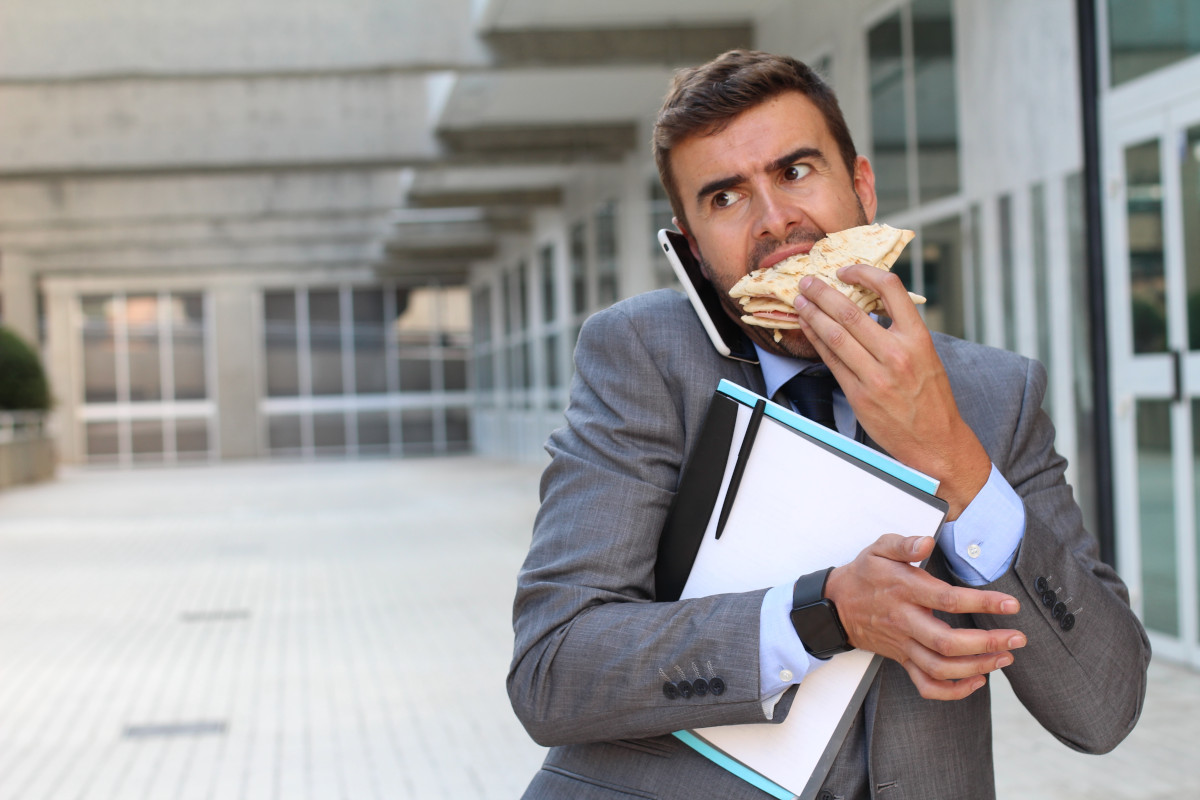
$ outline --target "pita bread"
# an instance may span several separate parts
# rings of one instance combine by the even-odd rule
[[[887,271],[891,269],[905,247],[915,236],[913,231],[893,228],[882,223],[852,228],[831,234],[815,243],[809,253],[788,258],[769,268],[753,271],[738,281],[729,292],[731,297],[738,299],[746,313],[741,319],[747,324],[776,329],[775,340],[780,338],[778,330],[799,328],[798,317],[793,304],[800,292],[799,283],[802,277],[811,274],[841,292],[868,314],[884,309],[882,300],[878,294],[864,287],[845,283],[837,278],[837,269],[854,264],[866,264]],[[925,303],[925,297],[908,293],[915,303]]]

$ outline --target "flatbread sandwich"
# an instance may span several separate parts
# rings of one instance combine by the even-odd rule
[[[816,242],[808,253],[790,257],[769,268],[756,270],[741,278],[730,290],[730,296],[740,301],[744,314],[741,319],[747,324],[774,329],[776,342],[781,338],[780,330],[799,328],[797,313],[793,304],[799,293],[799,281],[808,274],[816,277],[844,294],[864,311],[870,313],[882,310],[884,305],[879,295],[865,287],[845,283],[837,278],[837,269],[854,264],[866,264],[887,271],[891,269],[906,245],[915,235],[913,231],[893,228],[883,224],[873,224],[835,232]],[[910,292],[909,296],[918,304],[925,303],[925,298]]]

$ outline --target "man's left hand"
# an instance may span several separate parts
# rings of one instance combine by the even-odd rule
[[[938,495],[949,503],[949,519],[956,519],[988,480],[991,462],[979,441],[959,413],[948,378],[926,326],[898,276],[869,266],[856,264],[838,271],[839,279],[871,289],[880,295],[892,325],[885,329],[842,294],[816,278],[806,277],[800,282],[801,293],[795,302],[802,331],[834,374],[865,432],[894,458],[941,481]]]

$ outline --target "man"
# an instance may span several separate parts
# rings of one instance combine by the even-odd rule
[[[831,600],[846,634],[843,644],[887,657],[825,782],[822,798],[993,798],[988,673],[1003,668],[1021,701],[1048,730],[1073,749],[1104,753],[1122,740],[1140,716],[1150,649],[1117,575],[1101,562],[1063,477],[1064,461],[1053,450],[1053,428],[1040,408],[1047,378],[1042,366],[1015,355],[929,333],[897,277],[861,265],[843,269],[839,277],[879,292],[893,324],[885,328],[824,283],[805,278],[796,306],[802,323],[776,344],[769,330],[744,325],[760,356],[761,366],[724,359],[713,350],[685,298],[667,290],[632,298],[592,317],[581,332],[566,426],[552,434],[533,541],[519,580],[514,612],[516,643],[508,685],[514,708],[534,740],[553,748],[527,791],[527,798],[762,798],[766,795],[668,736],[679,729],[783,720],[791,706],[789,689],[831,654],[799,638],[788,617],[803,592]],[[863,433],[872,445],[938,480],[950,514],[938,543],[886,533],[850,563],[778,588],[670,602],[656,602],[653,579],[659,532],[714,389],[722,377],[769,396],[815,360],[827,364],[841,388],[834,399],[839,430]],[[807,249],[824,234],[870,222],[877,206],[870,163],[857,154],[830,89],[799,61],[735,50],[677,77],[655,124],[656,159],[679,226],[735,321],[741,314],[726,292],[740,276]],[[909,565],[931,554],[928,574]],[[784,525],[805,526],[803,507]]]

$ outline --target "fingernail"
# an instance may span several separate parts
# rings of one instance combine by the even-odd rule
[[[1020,609],[1019,603],[1013,599],[1002,601],[1001,611],[1006,614],[1016,614]]]
[[[1012,664],[1014,659],[1011,655],[1005,655],[1000,657],[997,661],[997,668],[1004,668]]]
[[[1026,646],[1027,640],[1025,636],[1019,634],[1011,637],[1008,643],[1008,649],[1018,649]]]
[[[923,539],[919,537],[912,539],[910,547],[912,554],[916,555],[921,549]]]
[[[794,300],[794,305],[798,310],[806,306],[809,302],[807,298],[803,295],[798,295],[795,301]]]

